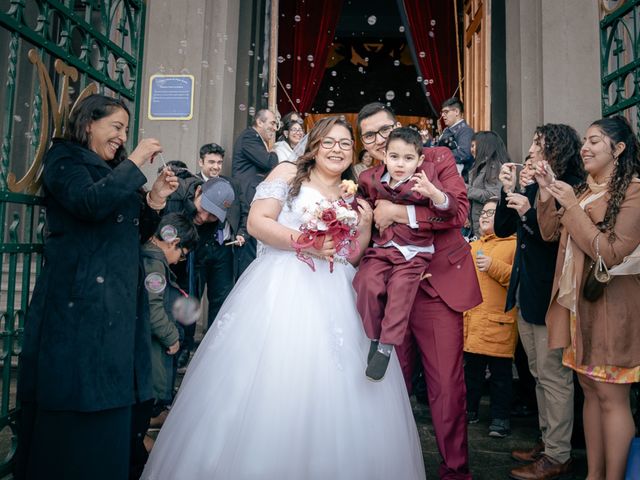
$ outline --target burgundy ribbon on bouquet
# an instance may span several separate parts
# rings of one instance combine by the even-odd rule
[[[354,231],[347,225],[337,219],[334,209],[325,209],[321,215],[321,219],[327,226],[327,230],[310,229],[303,225],[301,228],[302,232],[300,236],[295,241],[292,237],[292,245],[296,252],[297,258],[307,264],[315,272],[315,265],[311,257],[301,251],[306,248],[312,247],[319,250],[324,244],[326,237],[332,237],[336,246],[336,251],[348,257],[352,255],[358,248],[352,243],[358,236],[358,230]],[[332,255],[329,259],[329,264],[330,272],[333,273],[334,261]]]

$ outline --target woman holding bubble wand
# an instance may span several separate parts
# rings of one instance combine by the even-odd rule
[[[43,186],[46,209],[46,228],[42,271],[36,283],[24,328],[24,338],[20,361],[17,396],[21,404],[20,431],[15,478],[115,479],[128,477],[131,412],[133,403],[150,398],[149,371],[149,334],[143,308],[144,292],[139,281],[139,253],[141,241],[150,235],[159,220],[157,211],[162,209],[166,199],[177,187],[177,177],[167,169],[156,180],[146,195],[140,190],[147,180],[140,168],[161,152],[162,147],[156,139],[143,139],[129,156],[125,149],[129,119],[128,107],[121,100],[101,95],[91,95],[78,103],[71,113],[64,139],[54,139],[44,159]]]

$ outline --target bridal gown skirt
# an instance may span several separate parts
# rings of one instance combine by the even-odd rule
[[[315,272],[289,252],[270,249],[248,268],[228,298],[192,360],[173,406],[155,444],[142,478],[152,480],[250,479],[281,480],[343,479],[348,480],[402,480],[425,479],[424,465],[417,431],[397,358],[393,355],[385,378],[380,382],[371,382],[364,376],[369,345],[356,309],[351,281],[355,271],[352,266],[336,262],[334,272],[330,274],[327,261],[315,260]]]

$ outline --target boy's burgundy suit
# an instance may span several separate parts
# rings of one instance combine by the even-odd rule
[[[431,163],[449,201],[449,208],[445,210],[424,206],[416,206],[416,215],[420,229],[432,232],[435,250],[428,271],[431,276],[421,282],[415,300],[404,342],[396,348],[407,386],[411,391],[411,380],[418,353],[424,368],[433,423],[438,447],[443,459],[439,472],[441,478],[454,479],[469,479],[466,420],[466,395],[462,363],[463,341],[463,324],[462,313],[481,303],[482,299],[469,246],[461,234],[461,229],[468,217],[469,207],[464,181],[457,171],[454,157],[449,149],[444,147],[424,148],[425,160],[423,165]]]
[[[433,253],[425,252],[416,254],[413,258],[407,259],[396,246],[380,247],[391,241],[399,245],[406,246],[429,247],[433,246],[433,231],[426,229],[415,229],[406,224],[396,223],[381,232],[375,227],[372,233],[372,241],[377,247],[367,248],[353,281],[353,285],[357,295],[357,305],[367,337],[385,344],[400,345],[404,340],[412,308],[422,275],[427,271]],[[384,164],[365,171],[359,176],[359,195],[374,206],[377,200],[389,200],[395,204],[408,205],[432,205],[431,200],[411,190],[415,182],[409,180],[393,188],[386,182],[381,182],[386,170]],[[433,162],[424,162],[417,170],[424,172],[437,189],[442,189]],[[457,202],[449,202],[447,209],[441,210],[443,215],[452,217],[457,207]]]

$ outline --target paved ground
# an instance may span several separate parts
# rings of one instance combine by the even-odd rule
[[[493,438],[488,436],[489,412],[488,397],[483,397],[480,412],[480,422],[469,426],[468,430],[469,438],[470,465],[474,480],[491,480],[508,479],[510,469],[520,465],[511,459],[510,452],[514,449],[524,448],[533,445],[538,435],[537,426],[537,417],[517,418],[512,420],[512,435],[502,439]],[[412,402],[422,446],[426,470],[428,479],[437,479],[437,471],[440,459],[430,418],[430,413],[427,406],[417,402],[412,397]],[[565,480],[584,479],[586,475],[586,462],[584,450],[574,449],[573,454],[576,466],[574,475],[565,477]]]
[[[503,439],[492,438],[487,435],[489,422],[488,413],[488,397],[483,397],[480,413],[481,422],[469,426],[469,443],[471,471],[475,480],[492,480],[507,479],[509,470],[518,464],[511,459],[510,454],[511,450],[532,445],[537,437],[537,417],[532,417],[512,419],[512,435]],[[430,416],[430,412],[427,406],[418,402],[412,396],[412,403],[421,441],[427,475],[427,479],[437,479],[437,471],[440,460]],[[573,476],[565,477],[565,480],[574,480],[586,478],[586,463],[584,450],[574,449],[573,455],[576,461],[576,470]],[[10,448],[10,434],[7,428],[0,432],[0,458],[4,458]],[[0,480],[10,480],[11,476],[0,478]],[[16,384],[12,381],[12,394]],[[387,479],[391,480],[403,480],[401,479]]]

